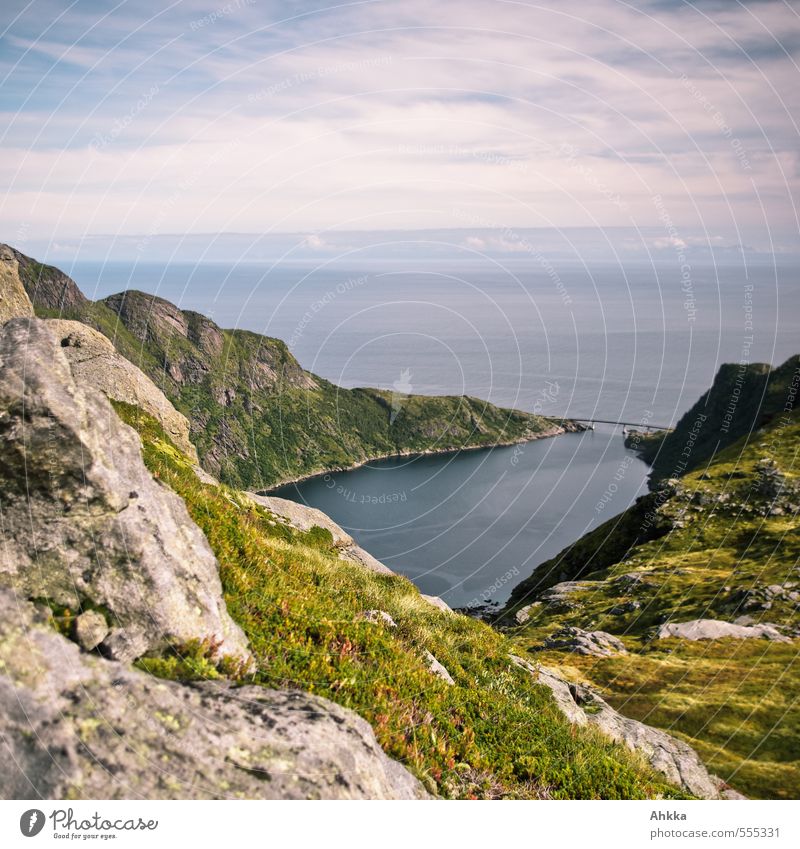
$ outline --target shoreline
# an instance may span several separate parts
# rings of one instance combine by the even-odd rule
[[[563,419],[561,424],[554,425],[553,429],[529,436],[482,445],[472,445],[459,448],[427,449],[419,449],[400,451],[371,456],[348,466],[333,467],[287,479],[263,489],[255,490],[256,495],[274,496],[275,491],[285,486],[304,482],[334,473],[341,473],[353,471],[374,462],[391,459],[409,457],[440,456],[497,448],[510,447],[535,441],[546,438],[552,438],[569,433],[585,432],[588,428],[575,420]]]

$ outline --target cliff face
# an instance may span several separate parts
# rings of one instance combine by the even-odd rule
[[[744,364],[726,364],[720,367],[712,386],[680,420],[674,430],[659,438],[642,440],[639,449],[640,456],[653,467],[651,478],[654,482],[667,478],[680,476],[693,469],[697,469],[717,453],[770,422],[791,405],[800,384],[800,356],[795,355],[777,368],[762,363]],[[630,438],[629,445],[636,448],[636,443]]]
[[[99,612],[97,646],[106,656],[126,660],[193,639],[210,640],[225,654],[242,659],[248,656],[242,631],[230,620],[223,600],[216,559],[179,498],[156,483],[143,464],[138,436],[118,419],[105,396],[75,375],[48,323],[34,319],[14,319],[0,330],[0,480],[2,484],[3,545],[0,554],[0,579],[26,597],[45,599],[57,607]]]
[[[406,396],[394,405],[391,393],[368,389],[344,390],[304,370],[282,341],[243,330],[224,330],[201,314],[182,310],[163,299],[137,291],[119,293],[94,303],[85,300],[69,277],[18,254],[22,280],[39,316],[76,320],[95,328],[108,338],[121,356],[143,370],[190,423],[190,437],[205,468],[225,482],[248,489],[267,489],[279,483],[331,469],[346,468],[373,458],[399,453],[452,450],[509,443],[563,432],[563,424],[527,413],[501,409],[473,398]]]

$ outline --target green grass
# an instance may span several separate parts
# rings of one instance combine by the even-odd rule
[[[549,691],[508,660],[510,641],[485,624],[432,607],[406,578],[378,575],[339,558],[324,533],[296,531],[231,488],[201,485],[186,461],[153,420],[130,406],[115,404],[119,414],[141,434],[146,464],[156,476],[184,499],[191,514],[206,535],[220,563],[223,586],[229,610],[248,636],[258,665],[243,678],[240,670],[218,669],[206,646],[192,646],[182,658],[180,647],[164,657],[146,659],[141,664],[155,674],[187,680],[202,675],[233,674],[244,680],[272,687],[293,687],[316,693],[356,710],[371,724],[384,751],[407,765],[433,793],[458,798],[683,798],[681,791],[664,783],[641,759],[590,729],[572,728],[556,709]],[[452,687],[430,673],[422,652],[429,649],[456,679]],[[360,620],[357,615],[367,609],[387,610],[397,624],[397,629]]]
[[[709,465],[688,474],[670,487],[666,500],[651,494],[624,514],[584,538],[546,566],[542,588],[554,583],[556,566],[585,581],[569,598],[569,607],[537,602],[541,590],[531,581],[514,598],[507,615],[532,602],[530,621],[513,631],[514,640],[528,656],[571,671],[600,688],[611,703],[625,713],[683,737],[695,747],[710,769],[749,796],[771,798],[800,798],[800,745],[796,734],[800,723],[800,639],[783,645],[762,640],[728,640],[693,643],[681,640],[654,640],[654,633],[660,622],[707,618],[731,621],[743,614],[793,630],[800,626],[798,602],[787,595],[769,600],[763,593],[770,586],[789,584],[786,591],[800,590],[800,535],[798,531],[800,416],[797,412],[776,419],[762,430],[719,453]],[[543,638],[563,625],[608,631],[622,638],[630,654],[607,659],[583,658],[571,654],[537,651]],[[781,472],[784,490],[777,500],[764,478],[764,469]],[[655,509],[659,536],[650,540],[642,530],[645,517]],[[621,576],[640,574],[643,582],[634,587]],[[634,603],[640,607],[620,612],[620,607]]]

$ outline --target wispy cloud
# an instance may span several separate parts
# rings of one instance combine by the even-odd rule
[[[512,226],[658,227],[657,195],[687,242],[710,232],[734,244],[790,243],[798,231],[794,200],[800,160],[797,129],[800,20],[785,3],[653,2],[636,7],[613,0],[597,0],[559,9],[502,0],[390,0],[323,7],[305,3],[181,0],[176,2],[88,0],[68,6],[54,0],[6,2],[9,26],[0,43],[4,156],[0,161],[0,178],[6,187],[0,226],[11,235],[21,226],[41,240],[100,233],[147,234],[156,221],[161,232],[282,231],[321,234],[332,230],[460,227],[454,209]]]

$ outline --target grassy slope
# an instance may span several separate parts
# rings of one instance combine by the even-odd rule
[[[75,319],[97,328],[114,343],[118,351],[152,378],[179,410],[190,419],[192,438],[204,466],[228,484],[249,489],[267,489],[282,482],[337,468],[345,468],[385,455],[418,451],[445,451],[522,441],[553,430],[557,422],[525,412],[503,409],[473,398],[406,396],[395,421],[391,422],[391,393],[372,389],[344,389],[303,371],[282,341],[241,330],[222,330],[200,315],[184,313],[208,323],[221,340],[220,352],[210,354],[185,337],[149,318],[147,296],[129,292],[131,308],[124,320],[104,302],[86,303],[67,311],[36,307],[39,316]],[[278,375],[272,385],[263,379],[265,366]],[[194,375],[191,379],[175,380],[175,367]],[[304,379],[313,379],[318,388],[301,386]]]
[[[569,596],[571,607],[537,604],[527,625],[515,630],[514,640],[533,657],[557,666],[567,667],[599,687],[622,712],[684,737],[702,756],[708,767],[748,795],[759,797],[800,798],[800,743],[796,733],[800,720],[800,641],[787,644],[734,640],[695,643],[679,640],[652,640],[654,626],[667,619],[715,618],[730,621],[743,614],[796,629],[800,624],[798,602],[785,595],[763,610],[765,587],[789,584],[788,592],[800,590],[800,538],[798,532],[800,413],[779,417],[761,431],[720,453],[704,470],[686,474],[658,508],[658,524],[668,531],[658,538],[642,542],[642,503],[577,543],[560,562],[579,567],[600,547],[600,554],[582,577],[595,580]],[[572,654],[534,651],[543,637],[565,624],[607,631],[622,637],[632,654],[607,659],[583,658]],[[773,468],[784,473],[784,493],[778,495],[763,474]],[[537,592],[529,583],[527,596],[518,592],[510,611],[535,600]],[[612,613],[610,609],[635,602],[642,606],[626,613]],[[619,577],[636,572],[644,580],[636,587]],[[644,503],[653,508],[655,495],[647,496]]]
[[[259,665],[252,678],[265,686],[296,687],[322,695],[359,712],[371,723],[383,748],[414,771],[432,791],[451,798],[611,798],[682,797],[676,789],[664,784],[635,756],[592,731],[570,727],[554,706],[549,692],[508,661],[509,640],[487,626],[464,616],[443,613],[426,602],[406,578],[376,575],[335,555],[328,532],[300,533],[284,525],[232,489],[202,485],[156,423],[130,406],[115,405],[124,419],[141,432],[146,463],[158,478],[181,495],[218,556],[228,609],[247,634]],[[178,678],[219,674],[196,645],[172,657],[143,660],[143,666],[156,674]],[[449,686],[428,671],[421,651],[430,649],[452,674],[457,684]],[[365,609],[384,609],[397,621],[397,630],[355,619]]]

